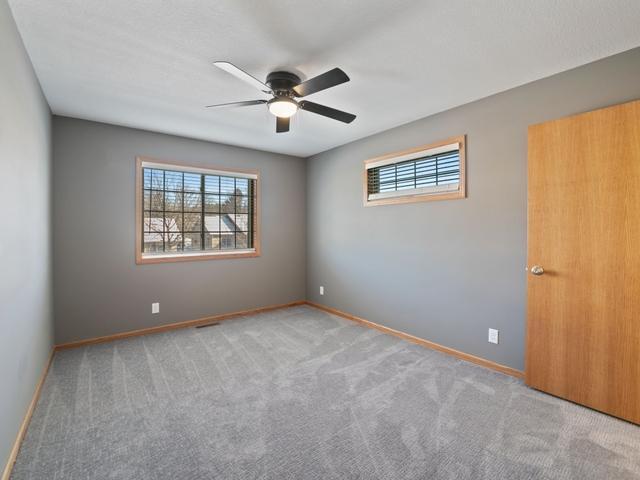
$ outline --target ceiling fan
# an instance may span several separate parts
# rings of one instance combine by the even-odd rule
[[[297,75],[284,71],[271,72],[264,83],[229,62],[217,61],[214,65],[265,93],[274,96],[269,100],[262,99],[209,105],[205,108],[230,107],[240,107],[266,104],[269,110],[276,118],[276,133],[289,132],[290,118],[300,109],[346,123],[350,123],[357,117],[355,115],[306,100],[298,101],[297,98],[304,97],[349,81],[349,77],[340,69],[336,68],[303,82]]]

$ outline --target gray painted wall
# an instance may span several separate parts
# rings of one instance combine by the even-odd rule
[[[3,206],[0,229],[0,377],[2,394],[0,394],[0,472],[4,467],[12,446],[52,347],[51,257],[50,226],[50,113],[6,1],[0,0],[0,162],[0,202]]]
[[[414,122],[317,155],[308,160],[307,179],[307,247],[308,257],[307,298],[387,326],[519,369],[523,368],[526,295],[526,191],[527,125],[640,98],[640,48],[631,51]],[[363,208],[361,178],[364,159],[460,134],[467,134],[468,199],[460,200]],[[487,343],[488,327],[500,329],[500,345]],[[319,296],[319,285],[325,285],[325,296]]]
[[[56,330],[56,341],[60,343],[269,305],[301,300],[305,298],[305,198],[306,164],[304,159],[80,120],[54,116],[53,124],[54,246],[54,287]],[[134,263],[135,229],[134,209],[135,193],[135,155],[143,155],[205,167],[230,167],[259,169],[261,176],[261,188],[262,255],[256,258],[232,259],[140,265]],[[160,314],[151,315],[151,302],[160,302]]]

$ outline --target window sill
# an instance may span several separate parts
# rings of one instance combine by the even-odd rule
[[[414,203],[418,202],[437,201],[467,198],[463,189],[458,189],[460,190],[432,193],[412,194],[398,195],[390,196],[386,198],[370,199],[365,198],[364,203],[364,207],[373,206],[395,204]]]
[[[255,249],[245,249],[241,250],[234,250],[214,252],[202,252],[171,254],[138,254],[136,260],[136,264],[149,264],[175,262],[190,261],[196,261],[220,259],[241,258],[248,258],[260,256],[260,252]]]

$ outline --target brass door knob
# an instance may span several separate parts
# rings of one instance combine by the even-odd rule
[[[530,273],[534,275],[539,276],[544,274],[544,270],[542,266],[538,265],[531,266]]]

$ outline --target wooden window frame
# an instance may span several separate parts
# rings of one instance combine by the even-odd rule
[[[174,262],[211,260],[217,259],[246,258],[260,257],[261,253],[260,234],[260,175],[258,170],[234,169],[191,165],[176,161],[169,161],[143,156],[137,156],[135,160],[136,164],[135,183],[136,181],[135,196],[135,264],[152,264]],[[206,251],[191,253],[157,254],[145,255],[142,250],[142,236],[143,208],[142,202],[143,178],[142,172],[144,163],[149,163],[163,165],[168,169],[175,167],[182,169],[192,169],[196,171],[209,170],[228,173],[232,177],[234,173],[255,175],[255,205],[253,213],[253,248],[235,252],[230,250],[216,252]]]
[[[364,207],[383,205],[448,200],[466,198],[466,135],[460,135],[440,141],[403,150],[390,153],[365,160],[363,166],[363,203]],[[391,197],[372,200],[368,199],[368,172],[367,165],[377,162],[389,160],[399,157],[433,149],[455,143],[459,143],[460,176],[459,187],[457,191],[451,191],[427,193],[417,193],[412,194],[410,189],[406,191],[409,193]]]

